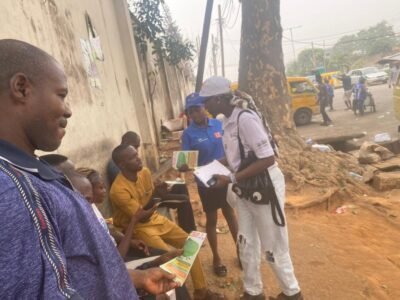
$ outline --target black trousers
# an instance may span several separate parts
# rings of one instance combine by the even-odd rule
[[[186,184],[177,184],[173,185],[169,194],[168,195],[168,199],[186,200],[178,204],[168,204],[164,206],[171,208],[177,209],[178,219],[179,226],[186,232],[189,233],[192,231],[196,230],[196,226],[194,218],[193,210],[190,202],[189,193]]]
[[[326,102],[324,101],[320,101],[320,112],[322,116],[323,120],[324,123],[328,123],[332,121],[331,120],[326,112]]]

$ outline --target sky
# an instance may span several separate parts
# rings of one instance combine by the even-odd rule
[[[294,56],[289,27],[292,28],[295,55],[297,55],[304,49],[311,47],[311,41],[316,46],[325,44],[327,48],[332,45],[343,35],[353,34],[362,29],[375,25],[383,19],[394,26],[394,32],[400,32],[400,0],[281,0],[281,19],[283,30],[283,47],[285,63],[292,61]],[[221,5],[221,10],[224,21],[224,44],[226,77],[233,81],[237,81],[240,44],[241,12],[239,0],[214,0],[214,4],[207,53],[207,59],[204,77],[213,76],[213,70],[211,62],[211,35],[218,36],[218,5]],[[165,0],[170,9],[172,17],[180,28],[183,35],[194,43],[201,38],[205,9],[207,0]],[[218,75],[221,75],[220,58],[218,52]],[[197,56],[193,64],[196,68]]]

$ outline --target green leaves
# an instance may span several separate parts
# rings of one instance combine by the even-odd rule
[[[163,0],[129,0],[128,3],[131,13],[131,17],[133,20],[133,24],[135,39],[139,47],[141,53],[144,57],[148,50],[148,42],[152,43],[153,50],[152,53],[158,55],[172,65],[177,65],[183,61],[191,60],[193,56],[194,48],[191,42],[183,39],[178,27],[173,20],[167,7]],[[163,13],[161,10],[163,7]]]
[[[378,54],[385,55],[391,51],[397,45],[399,45],[399,33],[395,33],[392,26],[385,21],[382,21],[374,26],[361,30],[357,33],[343,36],[333,45],[328,45],[325,54],[325,63],[326,69],[331,71],[345,69],[344,67],[352,68],[363,67],[368,61],[371,56]],[[288,75],[307,75],[313,67],[312,54],[312,49],[305,49],[298,55],[297,62],[293,62],[288,65],[287,71]],[[314,48],[314,54],[315,66],[322,66],[324,61],[323,53],[322,49]],[[322,41],[318,41],[319,45]]]

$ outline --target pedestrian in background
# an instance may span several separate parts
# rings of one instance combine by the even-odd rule
[[[325,84],[327,92],[328,98],[328,103],[327,103],[330,107],[330,111],[331,111],[335,110],[333,108],[334,88],[334,86],[333,86],[331,77],[330,76],[326,78],[325,79]]]
[[[357,110],[359,114],[359,115],[363,116],[364,114],[364,102],[367,97],[368,93],[367,88],[365,84],[365,80],[366,81],[364,77],[360,77],[359,82],[354,86],[353,93],[354,93],[353,110],[354,114],[357,115]]]
[[[320,107],[320,112],[323,119],[323,122],[319,125],[324,126],[329,126],[332,122],[327,113],[326,112],[326,107],[328,103],[329,99],[326,87],[322,80],[322,78],[320,74],[316,74],[316,79],[318,86],[319,93],[318,94],[318,100]]]
[[[345,106],[346,104],[347,110],[348,110],[352,109],[351,98],[352,92],[352,88],[351,77],[345,73],[342,76],[338,77],[338,80],[342,81],[343,88],[344,92],[344,97],[343,95]]]
[[[390,88],[396,84],[397,80],[398,77],[400,72],[399,65],[400,64],[393,64],[391,70],[390,69],[389,84],[389,88]]]

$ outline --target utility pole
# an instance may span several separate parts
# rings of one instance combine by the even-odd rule
[[[323,40],[323,64],[325,71],[327,70],[326,67],[326,62],[325,47],[325,40]]]
[[[225,77],[225,68],[224,57],[224,53],[223,34],[223,20],[221,14],[221,5],[218,5],[218,11],[219,19],[218,17],[219,26],[220,40],[221,58],[221,64],[222,76]]]
[[[303,26],[301,25],[297,25],[299,26],[296,26],[284,29],[285,30],[289,30],[290,32],[291,40],[293,55],[294,62],[296,67],[296,72],[297,70],[297,60],[295,48],[295,44],[293,34],[293,29],[297,29]]]
[[[296,53],[295,50],[295,46],[293,36],[293,27],[291,27],[290,29],[289,27],[291,38],[292,47],[293,55],[295,62],[297,61]]]
[[[213,62],[213,66],[214,74],[212,75],[216,76],[218,75],[217,64],[217,52],[218,48],[216,40],[213,34],[212,36],[212,50]]]
[[[314,69],[316,68],[316,64],[314,50],[314,42],[311,42],[312,50],[312,61]]]
[[[207,48],[210,26],[212,12],[213,4],[214,0],[207,0],[207,2],[204,20],[203,27],[199,58],[197,74],[196,81],[196,86],[195,91],[198,92],[200,91],[203,80],[205,64]]]

